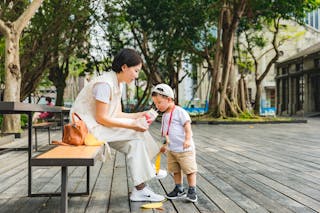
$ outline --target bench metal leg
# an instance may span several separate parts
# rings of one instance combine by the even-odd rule
[[[67,193],[68,187],[68,168],[66,167],[62,167],[61,176],[61,211],[59,212],[64,213],[68,212],[68,191]]]
[[[31,189],[30,192],[29,197],[51,197],[62,196],[63,194],[62,189],[63,191],[63,181],[64,175],[63,177],[64,171],[63,173],[63,168],[67,169],[67,167],[62,167],[61,175],[62,173],[61,179],[62,177],[61,184],[61,192],[54,193],[56,192],[48,193],[31,193]],[[86,187],[86,191],[80,192],[68,192],[67,195],[71,197],[75,196],[79,196],[88,195],[90,194],[90,166],[87,166],[87,175],[86,180],[87,184]],[[68,181],[68,173],[66,170],[66,181]],[[31,177],[30,175],[30,179],[31,181]],[[31,174],[30,172],[29,174]],[[30,168],[31,170],[31,167]]]
[[[38,151],[37,146],[38,148],[37,134],[37,128],[34,128],[35,134],[35,151]]]
[[[50,141],[50,137],[51,139],[50,134],[50,127],[48,127],[48,142],[49,146],[51,144]]]
[[[87,166],[87,188],[86,192],[89,196],[90,186],[90,168],[91,167]]]
[[[28,196],[30,197],[32,193],[32,169],[31,165],[32,149],[33,149],[32,146],[32,114],[30,111],[28,114]]]

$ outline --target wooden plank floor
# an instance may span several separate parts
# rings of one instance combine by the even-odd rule
[[[198,202],[194,204],[179,200],[164,202],[163,211],[157,210],[144,210],[140,208],[143,202],[130,202],[129,198],[132,186],[124,155],[118,152],[113,151],[113,158],[104,163],[98,162],[96,166],[91,168],[91,196],[71,197],[69,201],[69,212],[184,212],[228,212],[232,213],[251,212],[255,213],[266,212],[320,212],[320,119],[309,119],[308,124],[277,124],[243,125],[192,125],[197,151],[197,160],[199,168],[197,179]],[[0,154],[0,212],[49,212],[59,212],[60,197],[27,197],[27,151],[11,151]],[[33,192],[60,192],[60,168],[33,167]],[[82,167],[70,167],[69,172],[69,192],[85,191],[86,169]],[[171,191],[174,186],[172,175],[160,180],[153,180],[148,183],[153,190],[161,194]],[[40,150],[47,147],[47,131],[39,131]],[[4,145],[0,148],[25,146],[28,138],[24,137],[8,145]],[[152,124],[151,133],[159,140],[159,123]],[[61,130],[52,132],[52,139],[61,139]],[[162,168],[166,168],[165,155],[162,159]]]

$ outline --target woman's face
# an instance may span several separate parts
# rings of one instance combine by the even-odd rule
[[[123,65],[122,67],[124,75],[124,79],[123,80],[128,84],[129,84],[137,78],[138,78],[139,74],[139,72],[141,69],[142,68],[142,64],[138,64],[138,65],[130,67],[126,66],[128,65]]]

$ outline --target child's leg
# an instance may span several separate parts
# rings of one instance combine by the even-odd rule
[[[197,199],[196,186],[196,172],[192,173],[191,173],[187,175],[187,179],[188,181],[189,187],[186,199],[192,202],[197,202],[198,197]]]
[[[182,186],[183,180],[183,176],[181,168],[179,164],[176,159],[176,154],[169,151],[167,154],[168,167],[168,171],[172,172],[174,175],[175,188],[169,193],[167,193],[166,197],[169,199],[175,199],[180,198],[186,196],[186,194],[184,190],[183,189],[183,184]]]
[[[182,172],[180,169],[180,172],[175,172],[174,175],[174,180],[175,184],[181,184],[182,186],[183,180]]]
[[[169,199],[174,199],[181,198],[186,196],[186,192],[184,191],[183,184],[183,175],[181,169],[180,172],[174,172],[174,176],[175,188],[169,193],[168,193],[166,197]]]
[[[187,174],[187,178],[189,187],[195,187],[196,185],[196,172],[189,174]]]
[[[177,189],[181,192],[182,192],[184,187],[183,186],[183,174],[181,169],[180,172],[175,172],[174,175],[174,181]]]

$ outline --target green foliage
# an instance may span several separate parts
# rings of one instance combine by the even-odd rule
[[[28,122],[28,116],[24,114],[23,113],[20,117],[21,125],[22,128],[27,126]],[[3,116],[1,113],[0,118],[0,126],[2,126]]]
[[[7,21],[11,21],[11,22],[17,19],[22,13],[25,9],[28,4],[29,6],[30,1],[26,0],[22,0],[6,1],[6,0],[0,2],[0,19],[1,19],[6,22]]]
[[[130,0],[126,1],[113,0],[105,2],[105,12],[101,21],[108,24],[104,24],[106,35],[104,36],[108,39],[110,46],[110,50],[108,54],[111,58],[119,49],[125,46],[138,47],[142,53],[146,61],[145,72],[147,78],[151,78],[152,83],[166,82],[175,88],[179,81],[176,74],[181,67],[182,58],[187,58],[188,63],[202,63],[204,59],[201,52],[208,48],[212,49],[216,40],[216,30],[214,26],[216,19],[217,10],[213,10],[211,4],[217,4],[217,1],[198,1],[180,0],[176,1],[168,0],[158,0],[154,1],[142,0]],[[183,67],[184,71],[192,75],[191,70]],[[213,57],[213,50],[209,54]]]
[[[65,84],[65,80],[71,70],[72,75],[77,75],[83,72],[89,53],[89,38],[90,40],[89,30],[93,23],[90,16],[93,12],[90,6],[90,1],[82,0],[69,0],[65,1],[53,0],[51,1],[44,1],[41,7],[31,20],[31,23],[25,31],[21,39],[21,67],[22,75],[21,94],[22,100],[32,92],[40,85],[50,85],[54,84],[57,87]],[[51,79],[52,83],[48,84],[48,76],[53,76]],[[51,69],[51,75],[48,74]]]
[[[28,116],[24,114],[23,113],[20,117],[21,121],[21,127],[26,127],[28,123]]]
[[[248,111],[240,113],[239,118],[242,119],[254,119],[258,117],[254,114],[254,113]]]

